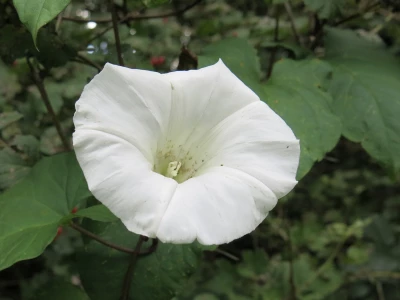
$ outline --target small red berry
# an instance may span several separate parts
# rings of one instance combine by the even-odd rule
[[[75,214],[78,210],[77,206],[76,208],[75,206],[71,211],[72,214]]]
[[[164,64],[166,59],[165,58],[164,56],[155,56],[151,58],[151,61],[150,61],[153,66],[156,67]]]

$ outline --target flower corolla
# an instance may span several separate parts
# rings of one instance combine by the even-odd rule
[[[91,191],[96,198],[111,210],[131,232],[172,243],[190,243],[197,239],[203,245],[227,243],[252,231],[261,223],[280,198],[287,194],[297,183],[295,178],[299,160],[299,142],[287,124],[225,66],[221,60],[214,65],[197,70],[175,72],[164,74],[106,64],[104,68],[85,88],[77,103],[74,117],[75,131],[73,135],[74,149]]]

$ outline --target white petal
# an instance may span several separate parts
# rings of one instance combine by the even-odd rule
[[[152,166],[139,150],[130,143],[116,136],[100,131],[89,129],[80,129],[73,134],[74,145],[78,160],[82,168],[90,190],[94,196],[112,211],[125,225],[130,231],[150,237],[155,237],[161,219],[178,184],[176,181],[151,171]]]
[[[221,61],[211,66],[197,70],[172,72],[164,75],[172,84],[172,104],[169,131],[168,135],[174,138],[175,142],[189,148],[193,140],[195,140],[206,134],[208,130],[233,113],[252,102],[259,101],[259,97],[232,73]]]
[[[287,194],[297,182],[295,178],[299,161],[300,149],[299,142],[284,121],[263,102],[259,101],[249,105],[238,111],[210,130],[207,136],[198,142],[197,156],[204,162],[198,169],[197,174],[206,174],[209,168],[221,165],[240,170],[258,179],[270,189],[280,198]]]
[[[252,231],[259,225],[276,203],[276,196],[261,182],[243,172],[225,167],[210,169],[207,173],[184,182],[178,186],[169,206],[160,224],[157,236],[162,242],[179,243],[191,243],[196,239],[202,244],[209,245],[227,243]]]
[[[76,104],[76,112],[74,116],[74,122],[76,131],[83,129],[92,129],[102,131],[120,137],[129,142],[141,151],[149,161],[153,160],[157,145],[157,141],[165,134],[171,105],[171,85],[160,73],[132,69],[106,64],[104,68],[85,88],[80,98]]]

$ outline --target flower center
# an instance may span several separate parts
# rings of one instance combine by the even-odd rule
[[[180,168],[182,164],[181,163],[180,161],[173,161],[168,164],[167,170],[165,176],[169,178],[173,178],[177,176]]]

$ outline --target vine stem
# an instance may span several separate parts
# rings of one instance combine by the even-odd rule
[[[27,63],[31,72],[32,78],[39,91],[39,92],[48,112],[51,116],[54,124],[56,128],[58,134],[62,142],[65,149],[69,151],[72,150],[69,143],[62,130],[60,123],[56,114],[52,106],[45,88],[42,77],[38,74],[29,59],[29,57],[27,57]]]
[[[119,34],[118,22],[117,15],[114,2],[113,0],[110,0],[110,8],[111,10],[113,27],[115,40],[117,53],[119,65],[122,66],[124,66],[124,64],[122,52],[120,39]]]
[[[129,299],[129,295],[131,283],[133,276],[134,267],[135,267],[138,257],[138,252],[139,254],[143,243],[144,242],[148,240],[148,238],[141,235],[140,235],[136,245],[135,248],[134,253],[132,254],[130,262],[126,273],[124,279],[121,296],[121,300],[127,300]]]

